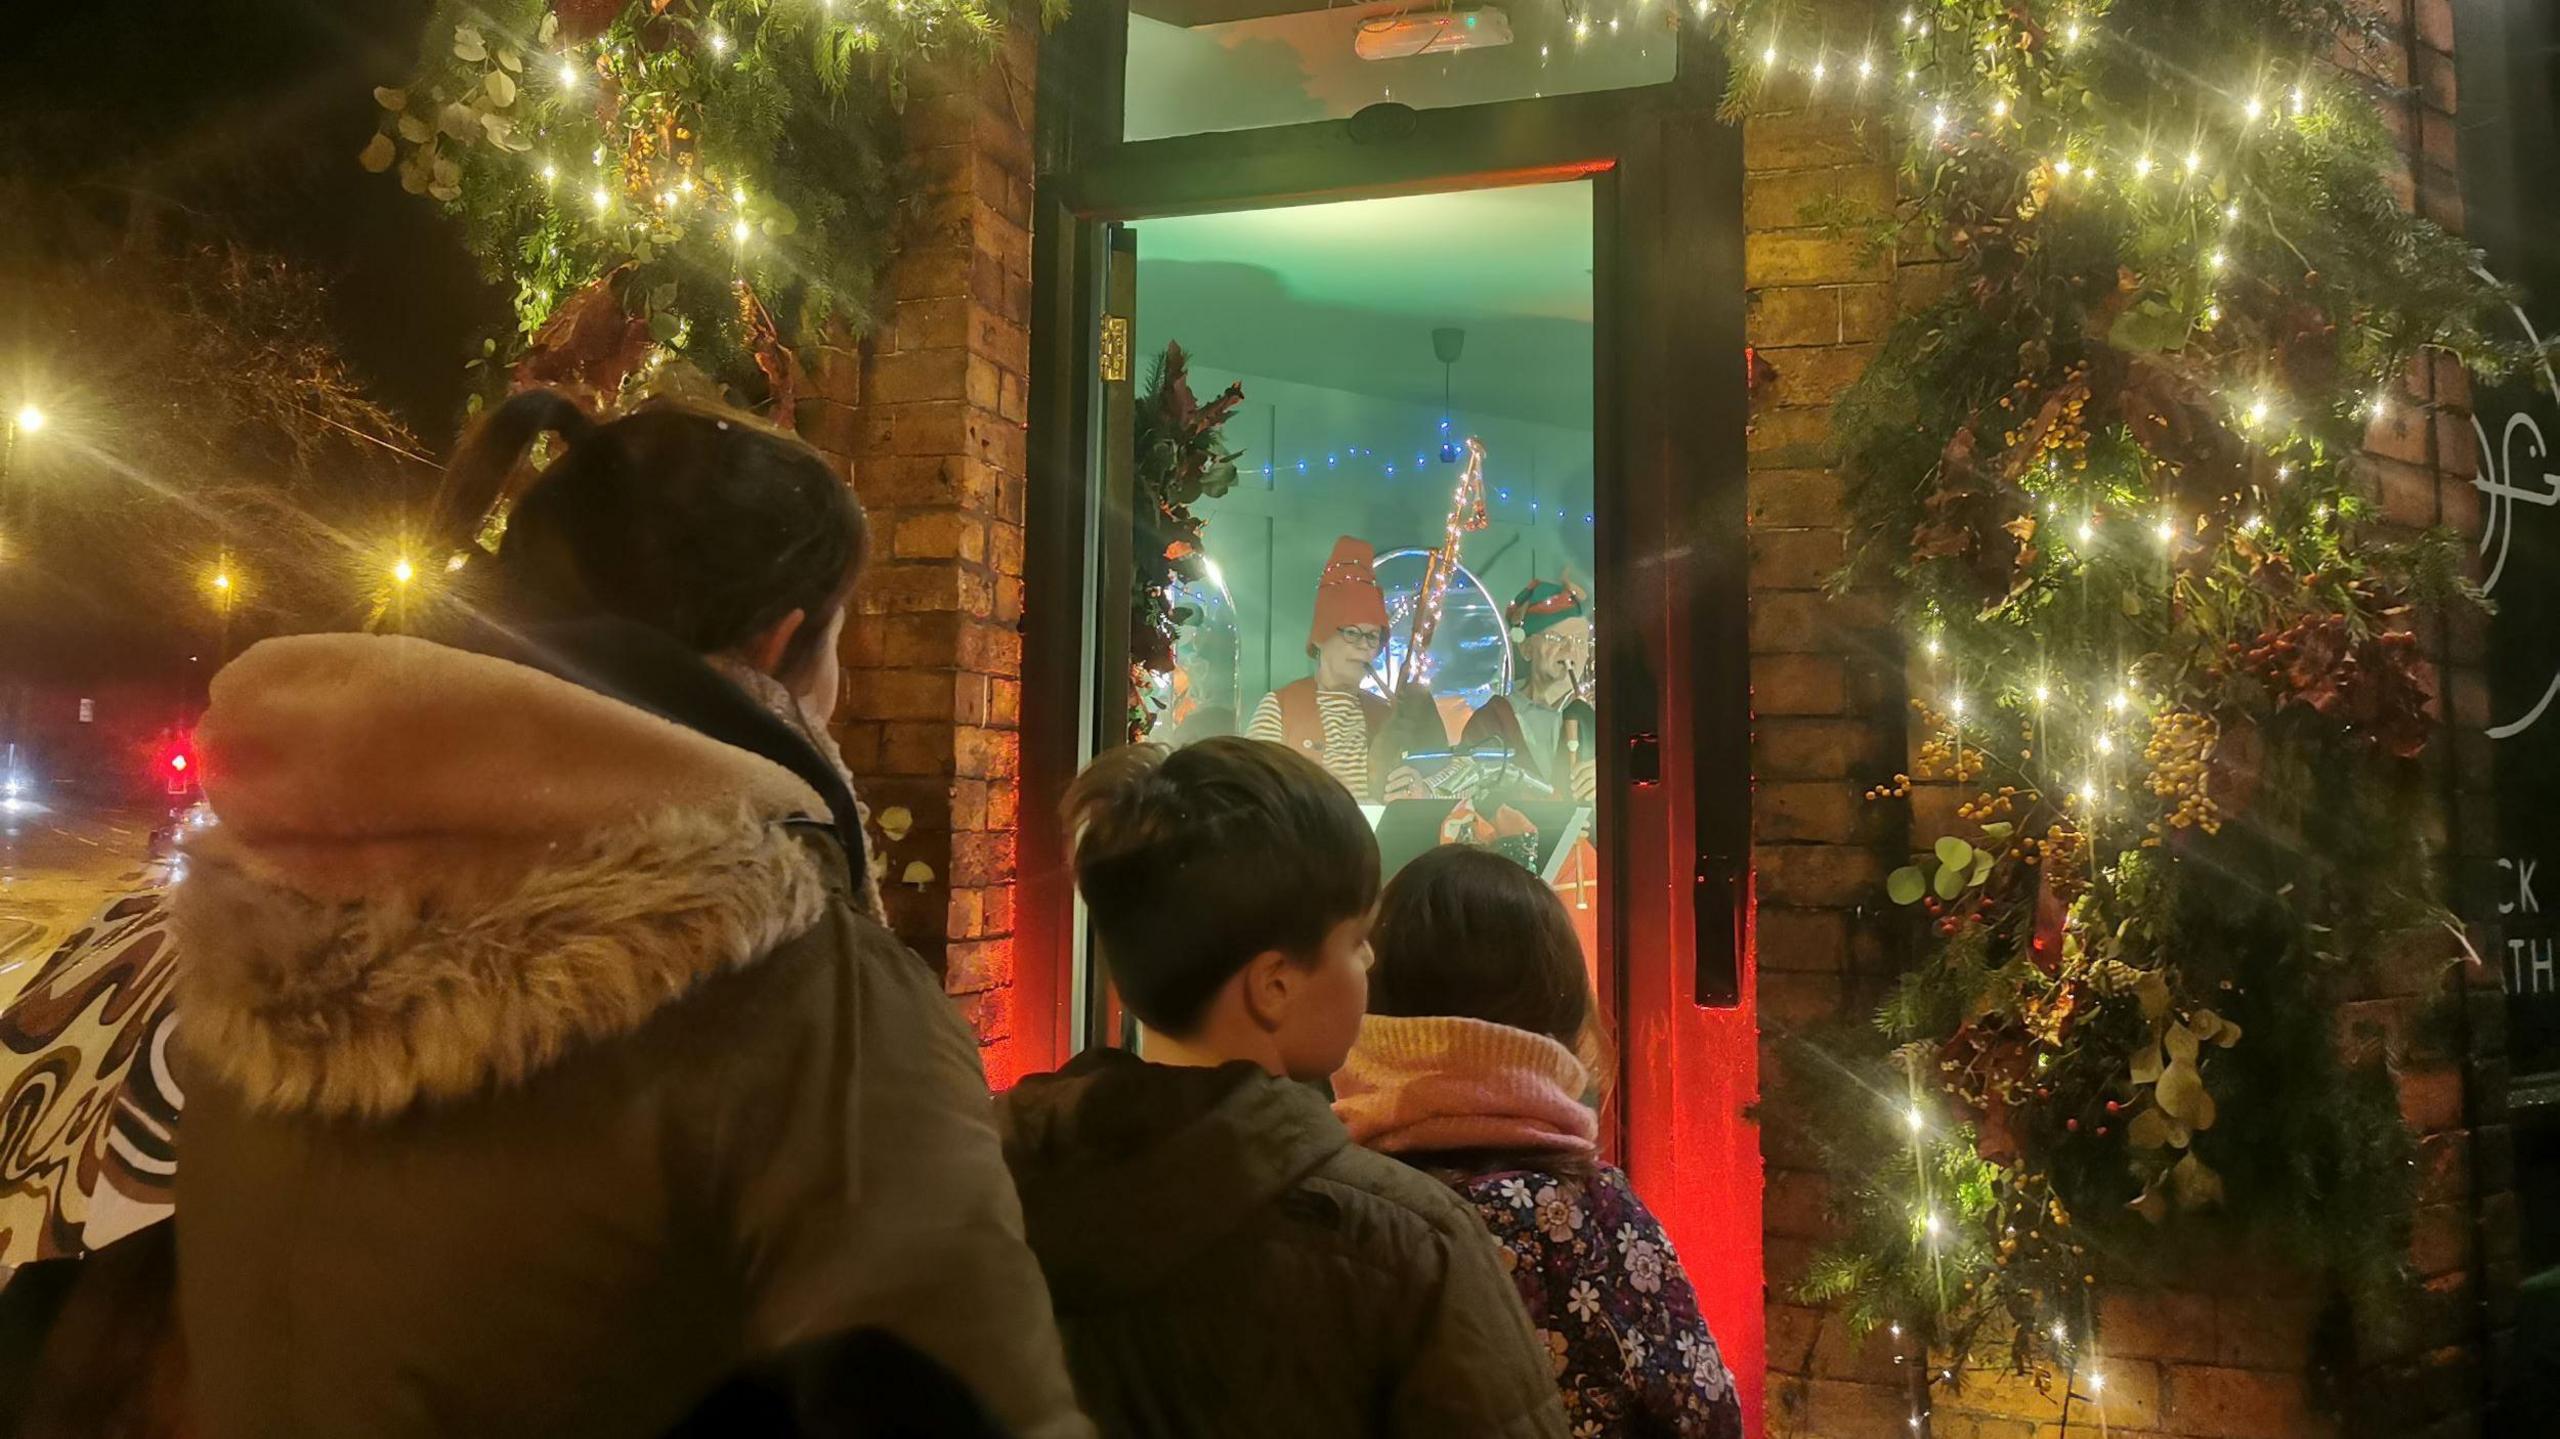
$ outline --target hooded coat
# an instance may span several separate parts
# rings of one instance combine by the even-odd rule
[[[1439,1439],[1564,1439],[1565,1425],[1551,1370],[1492,1242],[1473,1210],[1443,1185],[1387,1157],[1356,1147],[1317,1091],[1240,1062],[1212,1070],[1149,1064],[1119,1050],[1092,1050],[1055,1074],[1024,1080],[999,1105],[1006,1151],[1021,1190],[1030,1240],[1048,1276],[1077,1389],[1104,1433],[1129,1439],[1355,1439],[1365,1435]]]
[[[862,911],[858,827],[836,822],[850,795],[737,690],[680,647],[626,631],[562,635],[534,665],[400,637],[333,635],[266,641],[222,672],[198,740],[219,825],[195,849],[178,895],[180,1070],[189,1097],[180,1180],[180,1309],[207,1436],[648,1435],[666,1431],[733,1370],[834,1335],[877,1332],[953,1373],[1024,1439],[1086,1436],[1002,1162],[974,1043],[927,968]]]

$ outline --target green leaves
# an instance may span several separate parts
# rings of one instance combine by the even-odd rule
[[[1922,899],[1927,889],[1927,879],[1918,867],[1904,866],[1892,871],[1887,878],[1887,893],[1892,902],[1898,905],[1911,905]]]

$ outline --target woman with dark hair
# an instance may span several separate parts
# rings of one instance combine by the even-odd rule
[[[854,1335],[901,1358],[879,1372],[948,1372],[1017,1436],[1086,1436],[994,1133],[975,1045],[928,969],[881,928],[855,799],[825,730],[837,696],[837,640],[865,550],[864,518],[839,474],[798,440],[740,415],[658,406],[595,425],[560,397],[534,392],[503,404],[463,448],[436,511],[439,542],[469,558],[419,577],[435,640],[387,635],[311,635],[258,644],[217,677],[198,741],[218,826],[197,843],[176,901],[181,1067],[189,1099],[179,1180],[179,1295],[199,1424],[206,1435],[651,1435],[670,1429],[725,1378]],[[494,557],[468,549],[532,441],[547,432],[557,455],[514,503]]]
[[[1619,1170],[1597,1158],[1596,1090],[1609,1065],[1605,1040],[1572,920],[1553,891],[1508,856],[1469,846],[1445,846],[1415,859],[1386,887],[1372,937],[1369,1013],[1345,1066],[1335,1075],[1336,1109],[1356,1141],[1432,1173],[1472,1202],[1509,1255],[1511,1273],[1556,1373],[1573,1435],[1739,1439],[1743,1423],[1733,1383],[1669,1240]]]

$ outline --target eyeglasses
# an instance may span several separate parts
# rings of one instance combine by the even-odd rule
[[[1345,626],[1337,630],[1338,637],[1352,645],[1373,650],[1383,648],[1387,637],[1384,629],[1375,627]]]

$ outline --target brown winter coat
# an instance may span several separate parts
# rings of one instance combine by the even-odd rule
[[[1084,1436],[993,1129],[974,1044],[927,969],[859,910],[846,856],[816,791],[775,761],[523,665],[406,638],[328,635],[256,646],[219,677],[201,740],[218,825],[179,892],[181,1056],[188,1100],[179,1193],[180,1305],[206,1435],[649,1435],[664,1430],[741,1363],[801,1341],[864,1328],[884,1330],[954,1372],[1024,1439]]]
[[[1021,1189],[1030,1240],[1049,1278],[1072,1372],[1087,1409],[1112,1439],[1364,1439],[1563,1439],[1566,1427],[1548,1358],[1476,1212],[1445,1186],[1389,1158],[1355,1147],[1319,1093],[1242,1063],[1208,1071],[1148,1064],[1120,1051],[1094,1051],[1055,1074],[1025,1080],[999,1105],[1007,1155]]]

